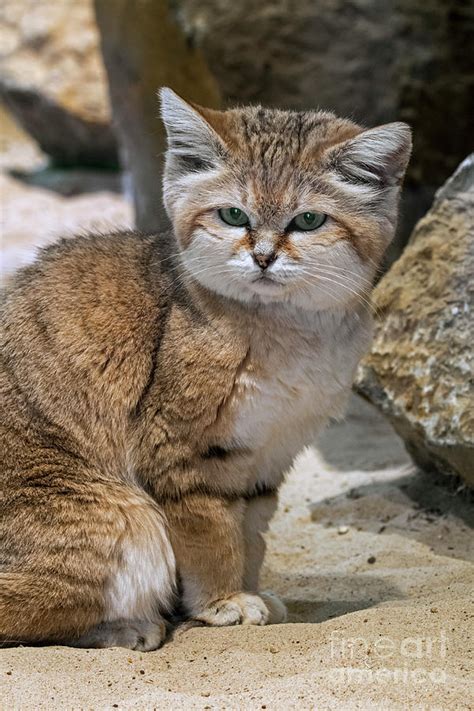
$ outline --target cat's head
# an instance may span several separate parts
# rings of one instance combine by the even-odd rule
[[[319,310],[348,304],[367,293],[384,251],[394,234],[400,188],[411,150],[410,128],[405,124],[397,122],[366,130],[350,121],[319,111],[298,112],[267,109],[257,106],[218,111],[187,103],[167,88],[161,90],[162,116],[169,136],[164,179],[164,201],[175,231],[186,267],[196,280],[213,292],[246,302],[290,302],[303,308]]]

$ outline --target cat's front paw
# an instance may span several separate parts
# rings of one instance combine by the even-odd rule
[[[276,624],[285,622],[287,618],[287,610],[285,605],[276,594],[270,591],[260,592],[261,599],[263,599],[270,613],[268,624]]]
[[[264,625],[283,621],[286,615],[286,611],[283,604],[271,594],[265,593],[261,595],[241,592],[233,595],[228,598],[216,601],[194,616],[194,619],[212,626],[249,625]]]

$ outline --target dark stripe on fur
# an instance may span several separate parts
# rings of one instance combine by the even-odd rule
[[[180,501],[189,497],[202,496],[226,501],[230,503],[240,500],[250,501],[260,497],[273,496],[277,494],[277,488],[261,483],[258,483],[248,491],[230,491],[226,492],[215,490],[201,482],[182,491],[166,492],[155,492],[153,495],[159,503],[174,502]]]
[[[227,459],[230,454],[232,454],[232,450],[228,450],[218,445],[214,445],[207,448],[209,449],[200,456],[204,459],[217,459],[222,460]]]
[[[243,498],[248,501],[257,498],[267,496],[273,496],[277,494],[277,488],[267,485],[261,482],[257,482],[257,483],[253,489],[245,494]]]

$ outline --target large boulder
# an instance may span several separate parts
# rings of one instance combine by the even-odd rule
[[[286,0],[180,0],[178,17],[191,41],[201,46],[225,98],[232,102],[255,102],[301,109],[318,105],[370,125],[393,120],[406,120],[414,127],[415,143],[414,160],[409,168],[411,180],[439,186],[447,179],[465,155],[466,143],[471,134],[474,90],[474,78],[469,60],[474,20],[473,3],[451,0],[301,0],[291,3]],[[449,130],[446,124],[446,111],[456,118],[456,131]]]
[[[474,260],[474,153],[460,165],[449,181],[438,192],[431,210],[418,224],[404,253],[378,285],[374,293],[374,304],[381,315],[376,327],[375,338],[371,352],[360,367],[356,387],[360,393],[377,405],[392,422],[415,460],[424,468],[457,475],[474,487],[474,390],[473,386],[474,358],[472,346],[474,341],[473,290]]]
[[[58,164],[73,165],[116,166],[118,162],[117,142],[111,126],[111,115],[105,73],[99,47],[99,39],[91,0],[3,0],[0,12],[0,69],[2,76],[0,84],[0,96],[20,124]]]

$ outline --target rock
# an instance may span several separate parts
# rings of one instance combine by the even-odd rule
[[[105,74],[99,47],[99,41],[91,0],[21,0],[4,0],[0,14],[0,69],[2,74],[0,97],[21,125],[59,165],[88,165],[114,167],[118,164],[117,142],[111,126],[111,118]]]
[[[7,110],[0,103],[0,171],[18,170],[29,171],[41,170],[47,165],[48,161],[47,156],[41,152],[37,144],[18,124]]]
[[[474,333],[472,277],[474,273],[474,153],[461,164],[449,181],[437,193],[432,209],[418,224],[404,253],[378,285],[374,293],[374,304],[382,316],[376,326],[373,348],[359,369],[356,386],[359,392],[378,406],[391,421],[413,457],[423,468],[458,475],[469,485],[474,486],[474,392],[472,378],[474,363],[472,348]]]
[[[369,125],[395,120],[406,120],[413,125],[415,137],[415,154],[410,169],[412,179],[419,183],[443,184],[465,155],[465,146],[471,131],[474,85],[474,77],[468,59],[474,20],[472,4],[451,0],[359,0],[299,0],[296,4],[284,0],[180,0],[178,17],[191,41],[201,47],[217,79],[224,98],[231,102],[256,102],[299,109],[319,106]],[[456,132],[446,129],[446,107],[456,118]]]

